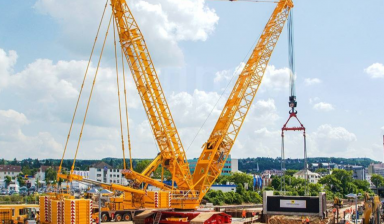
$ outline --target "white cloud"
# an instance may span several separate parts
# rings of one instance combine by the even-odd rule
[[[5,72],[0,75],[1,80],[7,80],[2,82],[2,90],[7,91],[11,94],[25,100],[29,103],[33,103],[33,107],[28,108],[30,115],[35,119],[39,117],[45,117],[45,119],[53,121],[69,121],[74,109],[74,103],[76,102],[87,64],[87,61],[58,61],[55,65],[51,60],[43,59],[39,59],[27,65],[24,70],[17,73],[12,73],[16,61],[17,55],[15,51],[4,59],[0,61],[0,68],[5,68]],[[119,121],[113,116],[108,116],[118,109],[116,78],[115,68],[100,66],[90,107],[92,112],[89,114],[88,121],[92,123],[107,125],[115,124]],[[96,68],[91,64],[88,73],[81,99],[79,113],[83,117],[85,107],[89,94],[93,78]],[[135,85],[130,74],[128,72],[126,83],[129,100],[128,104],[130,108],[137,108],[140,101]],[[121,95],[123,98],[123,83],[120,79],[120,87]],[[4,55],[4,51],[0,48],[0,55]]]
[[[320,103],[316,103],[313,107],[313,109],[320,111],[323,111],[328,112],[334,110],[334,106],[333,108],[332,104],[327,103],[323,102],[318,102]]]
[[[375,63],[363,70],[372,78],[383,78],[384,76],[384,65],[381,63]]]
[[[310,98],[309,101],[310,104],[312,104],[320,100],[320,98],[316,97],[312,98]]]
[[[182,65],[183,61],[183,54],[178,44],[179,41],[205,41],[214,30],[219,18],[214,10],[210,8],[205,4],[205,0],[186,0],[182,1],[172,0],[155,0],[151,1],[139,0],[134,0],[128,3],[145,38],[156,66]],[[73,51],[88,55],[90,50],[102,11],[104,7],[104,1],[76,0],[61,1],[59,0],[38,0],[34,7],[41,13],[47,14],[57,20],[60,25],[62,34],[62,43]],[[107,21],[112,10],[108,6],[105,21]]]
[[[231,80],[235,77],[239,75],[242,71],[246,63],[242,62],[232,71],[233,70],[225,70],[219,71],[215,73],[214,83],[218,83],[222,81],[227,81],[227,82]],[[234,84],[234,83],[235,82],[231,83]]]
[[[275,102],[272,98],[267,100],[259,100],[255,102],[251,108],[251,112],[250,110],[249,115],[246,119],[246,122],[251,122],[249,123],[257,124],[256,127],[260,127],[270,126],[274,124],[280,118],[277,112],[277,108],[276,107]]]
[[[4,50],[0,48],[0,91],[6,86],[7,86],[9,81],[10,75],[13,71],[13,67],[16,63],[18,56],[16,52],[14,51],[9,51],[8,54]]]
[[[261,88],[266,89],[277,91],[288,89],[289,85],[289,77],[290,75],[289,68],[276,69],[274,65],[268,65],[262,81]]]
[[[307,86],[318,84],[320,84],[322,81],[320,79],[316,78],[306,78],[304,81]]]
[[[312,155],[321,156],[328,156],[331,151],[333,156],[353,157],[353,155],[348,155],[348,153],[352,147],[352,143],[357,141],[357,138],[355,134],[349,131],[343,127],[334,127],[328,124],[325,124],[318,127],[317,130],[309,135],[309,141],[312,141],[312,147],[308,148]]]
[[[214,83],[215,81],[215,83],[226,80],[227,81],[231,80],[232,74],[230,70],[221,70],[223,71],[219,71],[215,73]]]
[[[35,136],[25,135],[21,128],[26,125],[30,122],[24,114],[13,110],[0,110],[0,147],[2,150],[2,156],[7,159],[18,158],[25,158],[31,156],[42,158],[46,158],[50,153],[54,154],[62,151],[62,147],[61,144],[57,143],[53,137],[49,133],[45,132],[38,132]]]

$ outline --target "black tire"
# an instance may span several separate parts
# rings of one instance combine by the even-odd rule
[[[101,222],[108,222],[109,221],[109,217],[108,214],[104,213],[103,215],[102,213]]]
[[[116,214],[115,217],[115,221],[118,222],[123,221],[123,218],[121,214]]]
[[[130,221],[131,219],[131,217],[129,213],[125,213],[123,216],[123,220],[126,221]]]

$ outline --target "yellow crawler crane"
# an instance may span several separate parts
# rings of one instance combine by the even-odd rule
[[[227,159],[257,92],[274,49],[281,34],[293,4],[292,0],[279,0],[252,53],[238,79],[207,142],[204,144],[203,151],[196,165],[195,172],[191,175],[185,153],[178,133],[159,81],[158,77],[142,34],[125,0],[111,0],[112,14],[120,40],[121,48],[129,66],[155,138],[160,149],[160,153],[156,158],[141,174],[126,168],[123,172],[125,177],[138,183],[150,184],[161,189],[156,193],[150,194],[146,192],[146,188],[142,189],[114,184],[106,184],[84,179],[80,176],[74,175],[73,171],[83,129],[81,131],[72,170],[69,174],[63,174],[59,171],[58,177],[69,181],[78,181],[100,186],[107,189],[124,192],[123,196],[118,198],[112,198],[107,206],[113,210],[117,207],[125,209],[160,208],[191,210],[197,209],[202,199],[219,175]],[[186,219],[189,221],[200,216],[199,213],[177,212],[158,212],[154,216],[144,217],[146,223],[161,223],[163,219],[168,223],[172,220]],[[178,186],[169,186],[159,181],[153,180],[149,175],[160,165],[170,171],[173,182]],[[215,220],[222,223],[230,223],[230,217],[223,214],[214,214],[206,219],[206,223]],[[169,202],[164,202],[159,203],[157,194],[167,193]],[[83,127],[87,115],[88,107],[83,122]],[[93,89],[92,85],[91,95],[88,101],[89,105]],[[95,75],[93,85],[96,79]]]

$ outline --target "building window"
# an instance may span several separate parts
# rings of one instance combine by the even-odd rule
[[[119,174],[115,175],[119,178]]]
[[[97,174],[97,177],[101,177],[101,174]]]
[[[101,169],[97,169],[98,172],[101,172]]]
[[[110,174],[110,177],[112,177],[112,174]]]

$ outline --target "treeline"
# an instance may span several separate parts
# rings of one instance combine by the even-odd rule
[[[253,158],[239,159],[239,170],[250,173],[257,173],[257,165],[259,168],[259,172],[266,170],[274,170],[272,169],[281,170],[281,161],[280,157],[275,158],[261,157],[256,157],[258,158]],[[372,163],[378,163],[378,162],[368,158],[346,158],[324,157],[313,157],[313,158],[307,158],[308,164],[315,163],[333,163],[341,165],[358,165],[362,166],[367,167]],[[285,165],[286,169],[301,170],[304,166],[304,159],[291,159],[289,158],[285,160]]]
[[[279,157],[275,158],[259,157],[255,158],[251,158],[239,159],[239,170],[248,173],[255,173],[265,171],[263,170],[281,169],[281,161]],[[18,165],[22,166],[23,172],[29,175],[34,175],[38,170],[41,165],[50,166],[59,166],[61,161],[58,159],[47,159],[41,160],[28,158],[30,159],[16,160],[8,160],[0,159],[0,165]],[[313,158],[308,158],[308,163],[330,163],[356,165],[367,167],[372,163],[378,163],[378,162],[368,158],[353,158],[315,157]],[[88,170],[91,165],[101,161],[102,161],[117,169],[123,169],[123,159],[119,158],[104,158],[100,160],[76,160],[75,169],[78,170]],[[285,161],[287,169],[299,170],[303,169],[304,163],[304,159],[291,159],[289,158]],[[63,161],[63,169],[71,169],[73,163],[73,159],[67,159]],[[133,159],[132,162],[133,167],[135,167],[142,161],[150,161],[150,159]],[[130,164],[129,159],[126,159],[126,164],[128,168]],[[257,166],[258,165],[259,169],[257,172]]]

